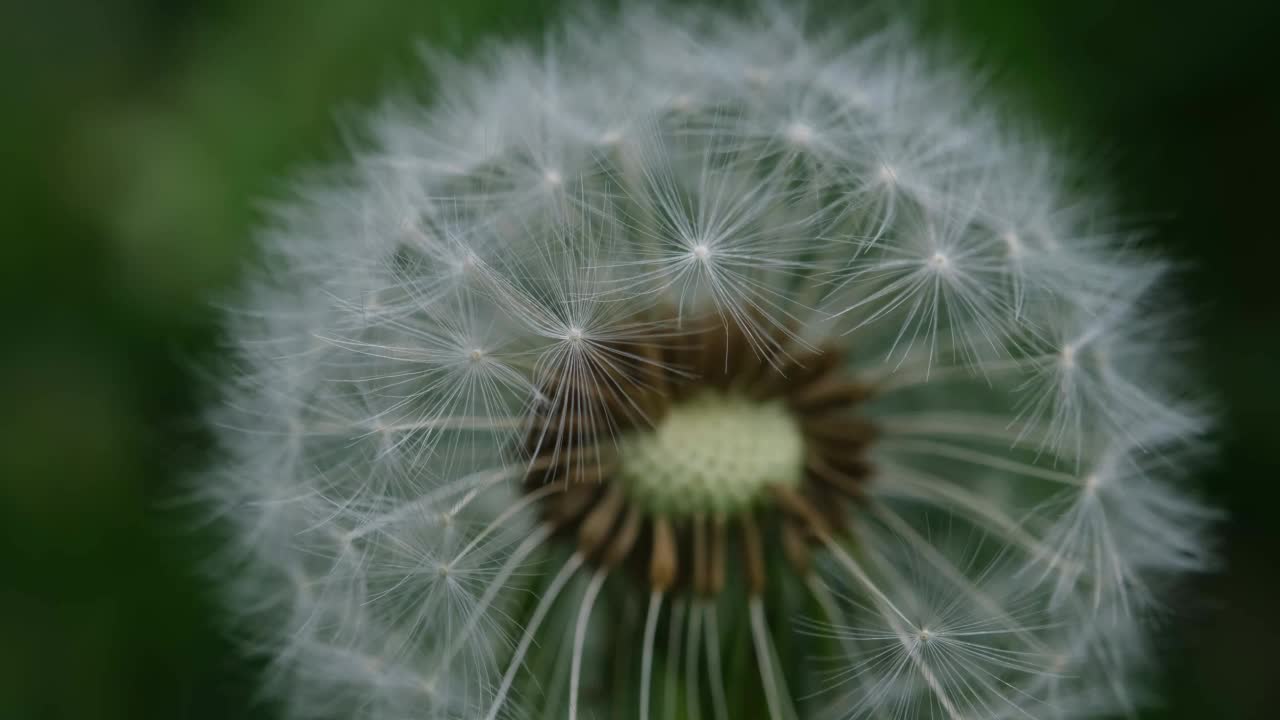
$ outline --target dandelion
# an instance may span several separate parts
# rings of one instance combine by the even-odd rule
[[[538,49],[499,45],[475,63],[435,58],[440,101],[429,107],[394,102],[371,118],[366,146],[343,171],[302,185],[265,232],[266,261],[229,325],[237,363],[214,419],[226,456],[201,487],[229,530],[228,600],[254,650],[270,660],[269,688],[291,718],[503,718],[1087,718],[1131,710],[1150,696],[1142,687],[1161,590],[1180,575],[1212,565],[1206,537],[1214,516],[1181,482],[1209,425],[1193,383],[1179,369],[1178,317],[1163,288],[1164,264],[1115,227],[1062,153],[1015,132],[954,59],[924,50],[903,25],[865,15],[839,33],[766,2],[748,16],[647,5],[571,22]]]

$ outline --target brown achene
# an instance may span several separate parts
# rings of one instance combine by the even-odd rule
[[[789,565],[801,576],[808,574],[813,546],[848,530],[848,503],[860,503],[871,467],[863,455],[876,434],[871,423],[854,412],[872,394],[872,388],[845,376],[841,351],[803,347],[781,326],[763,336],[715,316],[708,321],[684,322],[682,330],[596,344],[585,356],[594,358],[587,373],[555,375],[542,383],[542,396],[572,398],[535,411],[524,445],[530,459],[525,480],[526,492],[538,492],[542,516],[560,535],[574,542],[586,560],[606,569],[627,565],[655,591],[683,590],[706,598],[724,590],[735,555],[749,595],[762,594],[766,583],[766,544],[780,546]],[[758,502],[738,512],[657,513],[632,498],[620,477],[616,438],[627,433],[644,433],[659,425],[673,408],[703,393],[730,394],[762,403],[782,403],[800,430],[803,440],[803,468],[798,485],[771,484]],[[670,316],[653,327],[676,326]]]

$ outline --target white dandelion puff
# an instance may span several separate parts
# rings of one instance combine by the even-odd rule
[[[921,45],[905,25],[862,12],[844,29],[817,26],[801,13],[764,1],[746,17],[641,2],[619,13],[585,13],[535,47],[496,45],[474,59],[429,57],[439,89],[431,105],[395,100],[370,115],[367,139],[344,171],[306,182],[271,214],[262,270],[250,277],[227,327],[236,359],[212,418],[225,457],[199,488],[227,529],[227,599],[252,650],[271,661],[267,685],[288,718],[767,718],[1086,718],[1131,711],[1148,701],[1149,635],[1169,583],[1214,565],[1209,540],[1215,517],[1186,483],[1211,424],[1197,379],[1182,368],[1184,318],[1168,291],[1168,265],[1107,219],[1104,198],[1081,195],[1077,164],[1001,116],[965,64]]]

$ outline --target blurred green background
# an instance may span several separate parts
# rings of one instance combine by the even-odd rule
[[[196,415],[209,383],[199,369],[217,366],[217,314],[212,305],[254,253],[249,234],[263,200],[280,195],[289,172],[342,156],[341,123],[384,91],[417,82],[414,42],[462,50],[493,34],[535,36],[553,9],[545,2],[296,0],[14,0],[0,5],[0,370],[0,720],[269,718],[272,710],[254,697],[254,667],[240,660],[218,630],[219,611],[197,568],[214,543],[174,498],[209,450]],[[1224,572],[1192,582],[1173,603],[1180,612],[1162,631],[1164,703],[1143,718],[1271,718],[1280,704],[1274,649],[1279,640],[1280,411],[1280,281],[1280,78],[1280,14],[1275,3],[1128,0],[922,2],[929,27],[971,47],[996,69],[995,84],[1054,134],[1099,152],[1129,219],[1155,229],[1155,242],[1186,263],[1185,286],[1204,348],[1197,359],[1222,406],[1221,460],[1202,475],[1206,489],[1232,515],[1223,532]]]

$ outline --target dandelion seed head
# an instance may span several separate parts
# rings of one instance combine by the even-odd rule
[[[770,0],[742,15],[640,2],[616,13],[582,10],[536,49],[508,42],[469,58],[430,57],[438,91],[430,104],[396,100],[369,116],[367,140],[341,173],[301,183],[262,230],[263,261],[227,322],[236,360],[210,418],[224,455],[199,488],[227,530],[226,602],[269,667],[268,688],[292,718],[614,717],[694,717],[725,720],[742,701],[762,718],[1088,718],[1130,712],[1151,698],[1141,680],[1152,659],[1149,620],[1181,575],[1214,567],[1211,533],[1217,519],[1185,476],[1201,462],[1211,421],[1202,381],[1180,366],[1188,324],[1170,288],[1169,266],[1115,221],[1095,178],[1080,184],[1076,160],[1008,119],[965,59],[933,50],[904,22],[871,8],[840,28]]]

